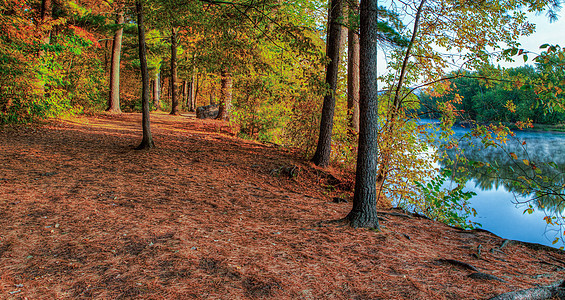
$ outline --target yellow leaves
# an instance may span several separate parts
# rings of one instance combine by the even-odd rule
[[[510,112],[515,113],[516,111],[517,106],[516,106],[512,100],[508,100],[505,105],[505,106]]]
[[[518,159],[517,155],[513,152],[511,152],[509,153],[512,158],[516,160]]]
[[[546,216],[542,219],[546,221],[546,224],[554,225],[554,224],[551,217],[550,216]]]
[[[453,103],[460,104],[462,103],[463,97],[457,93],[454,96]]]
[[[533,128],[533,124],[531,120],[529,119],[525,120],[527,121],[518,121],[514,124],[520,129],[529,128]]]
[[[529,166],[530,165],[529,160],[525,159],[523,159],[523,163],[527,166]]]

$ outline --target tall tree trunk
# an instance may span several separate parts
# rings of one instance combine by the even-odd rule
[[[168,101],[170,98],[170,77],[164,76],[160,76],[162,77],[161,81],[162,79],[161,91],[162,91],[161,95],[165,95],[165,97]]]
[[[191,109],[189,107],[188,95],[189,91],[189,84],[187,80],[183,80],[182,99],[182,101],[187,110]]]
[[[178,94],[176,90],[176,85],[178,80],[177,67],[177,36],[176,38],[177,33],[175,28],[173,26],[171,33],[171,85],[170,83],[171,95],[172,109],[170,113],[172,115],[179,115],[179,105]]]
[[[160,72],[156,74],[155,77],[152,82],[153,82],[153,105],[156,111],[160,110],[160,81],[161,83],[160,76]]]
[[[166,77],[161,74],[161,72],[160,71],[159,78],[160,82],[159,89],[160,93],[159,91],[160,101],[163,96],[163,95],[167,95],[166,81]]]
[[[221,71],[221,96],[219,110],[218,115],[215,119],[225,120],[229,120],[230,118],[231,107],[232,95],[232,78],[231,74],[225,69]]]
[[[216,105],[215,100],[215,85],[212,79],[210,81],[210,105]]]
[[[193,81],[187,83],[187,96],[186,98],[188,112],[193,110],[193,102],[192,100],[194,92],[194,81]],[[191,79],[193,80],[193,78]]]
[[[43,24],[49,21],[52,17],[52,1],[50,0],[42,0],[41,3],[40,15],[41,21]],[[46,44],[50,44],[50,41],[51,31],[48,31],[44,34],[43,39],[43,43]]]
[[[358,26],[352,22],[356,19],[355,17],[359,12],[358,3],[355,1],[350,3],[349,8],[349,24],[350,24],[348,32],[348,66],[347,79],[348,100],[347,104],[349,115],[350,126],[353,132],[358,133],[359,131],[359,43]]]
[[[139,54],[141,67],[142,85],[142,119],[143,137],[140,145],[136,148],[137,150],[153,148],[154,144],[151,133],[150,127],[149,82],[149,77],[147,65],[145,35],[143,19],[143,6],[141,2],[143,0],[137,0],[136,5],[138,24],[138,32]]]
[[[41,0],[40,15],[40,21],[42,26],[47,23],[52,19],[52,15],[53,5],[51,0]],[[38,90],[42,92],[45,97],[49,96],[48,87],[45,81],[38,77],[36,80],[35,84]],[[51,44],[51,37],[52,31],[48,29],[47,31],[41,32],[42,36],[42,43],[46,45]],[[41,47],[38,52],[38,56],[39,60],[38,63],[42,63],[42,58],[44,55],[44,51]],[[12,100],[9,101],[6,107],[10,107],[12,104]],[[41,26],[39,30],[44,30]]]
[[[121,113],[120,104],[120,91],[119,87],[120,79],[120,64],[122,41],[123,31],[123,27],[120,27],[115,33],[112,48],[111,68],[110,73],[110,89],[108,103],[108,107],[106,111],[114,113]],[[117,13],[116,24],[120,26],[124,23],[124,13],[121,11]]]
[[[331,137],[333,128],[333,124],[335,105],[335,95],[337,87],[340,48],[341,44],[341,26],[340,21],[343,17],[343,0],[331,0],[331,7],[329,13],[329,29],[328,40],[326,50],[326,54],[330,61],[326,68],[326,83],[328,90],[324,99],[323,103],[319,137],[316,151],[312,160],[316,165],[324,167],[328,165],[330,161],[331,147]]]
[[[192,111],[194,112],[196,110],[197,106],[197,98],[200,87],[200,81],[199,83],[200,77],[197,73],[196,75],[193,75],[193,80],[194,84],[193,87],[193,92],[191,96],[192,105],[193,109]]]
[[[104,50],[105,48],[104,55],[104,74],[106,74],[108,72],[110,61],[108,53],[109,51],[111,54],[111,49],[109,45],[109,41],[107,40],[105,40],[104,45]]]
[[[346,217],[352,227],[358,227],[379,228],[376,208],[377,198],[377,180],[378,136],[378,104],[377,83],[377,41],[378,35],[377,24],[377,16],[378,0],[361,0],[360,15],[360,124],[355,189],[352,210]]]

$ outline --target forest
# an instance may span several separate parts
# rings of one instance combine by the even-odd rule
[[[565,268],[562,253],[508,239],[502,245],[495,237],[476,230],[469,218],[477,213],[468,204],[474,193],[465,189],[472,173],[478,170],[485,186],[508,178],[511,192],[532,197],[525,212],[544,211],[544,203],[556,203],[558,208],[545,213],[543,221],[560,229],[552,244],[565,243],[563,168],[554,162],[534,161],[527,152],[505,151],[504,145],[517,131],[542,124],[558,127],[565,122],[565,50],[554,41],[540,41],[539,49],[524,49],[517,39],[534,34],[536,27],[527,16],[541,13],[551,20],[558,20],[562,1],[516,0],[509,1],[425,0],[347,0],[2,0],[0,11],[0,133],[5,140],[0,178],[1,216],[18,219],[6,235],[0,235],[0,267],[12,264],[18,267],[0,269],[0,292],[19,294],[32,278],[44,281],[30,295],[37,295],[48,285],[45,276],[65,274],[66,278],[76,278],[79,271],[90,275],[99,292],[81,278],[50,292],[52,298],[81,297],[182,297],[184,291],[168,284],[179,281],[196,288],[189,298],[217,297],[350,298],[487,298],[541,285],[486,273],[500,274],[528,253],[553,261],[553,268],[537,292],[564,295],[563,284],[549,281]],[[452,286],[436,278],[419,278],[412,272],[425,273],[439,265],[475,272],[467,277],[488,282],[476,291],[462,290],[465,281]],[[347,274],[331,287],[293,285],[277,276],[291,269],[309,270],[309,265],[319,281],[329,275]],[[407,274],[413,287],[388,292],[362,283],[386,274],[390,286]],[[415,257],[398,271],[395,266],[370,271],[386,252]],[[473,156],[473,141],[482,149],[500,149],[508,165]],[[194,113],[203,107],[218,109],[214,120],[194,119]],[[500,61],[526,61],[534,56],[536,64],[510,68],[498,67]],[[50,230],[26,237],[32,251],[16,238],[35,226]],[[446,240],[420,259],[414,255],[445,234]],[[351,256],[345,261],[326,251],[337,244]],[[347,282],[358,269],[369,274],[348,287]],[[149,273],[141,276],[123,266],[133,264]],[[457,248],[452,260],[440,251],[442,247]],[[308,282],[307,275],[284,274],[297,282]],[[532,266],[527,275],[537,280],[542,269]],[[469,128],[463,136],[453,133],[456,124]],[[86,238],[75,239],[87,231],[90,222],[97,228]],[[503,267],[497,265],[505,251],[512,254]],[[501,289],[492,283],[510,280],[515,284]],[[425,234],[428,244],[407,244]],[[463,261],[472,256],[481,271]],[[297,244],[304,239],[313,242],[312,249]],[[415,229],[403,224],[406,218],[419,225]],[[268,271],[268,260],[274,260],[277,271]],[[254,263],[242,254],[250,251],[256,255]],[[432,219],[453,227],[433,227]],[[343,243],[346,234],[356,235],[351,243]],[[459,229],[476,235],[460,238]],[[82,153],[87,157],[83,162],[72,158]],[[342,262],[339,274],[330,266]],[[119,232],[121,236],[104,239],[111,232]],[[361,254],[368,251],[372,260],[366,261]],[[102,271],[91,260],[105,263]],[[359,242],[373,238],[381,244]],[[221,222],[236,228],[232,234]],[[67,262],[64,269],[58,268],[59,260]],[[36,250],[46,242],[49,250]],[[59,238],[47,241],[50,234]],[[481,256],[491,259],[486,265]]]
[[[476,121],[483,124],[502,122],[509,124],[520,122],[536,124],[557,125],[563,124],[565,117],[559,98],[562,92],[560,90],[564,79],[562,70],[554,70],[550,62],[541,57],[537,60],[536,67],[529,66],[505,69],[503,75],[501,70],[492,69],[501,75],[494,78],[491,74],[479,71],[469,71],[449,74],[448,77],[452,77],[445,93],[441,94],[426,93],[419,96],[421,105],[419,113],[430,117],[440,118],[437,105],[459,96],[460,101],[454,104],[459,113],[457,121]],[[537,92],[535,82],[544,82],[558,88],[557,93],[548,94]],[[551,61],[562,64],[562,57],[553,54]],[[514,83],[520,81],[519,88]]]

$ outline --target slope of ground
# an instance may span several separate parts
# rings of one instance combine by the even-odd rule
[[[196,120],[186,116],[152,115],[152,129],[157,148],[149,151],[132,150],[141,141],[140,114],[121,114],[79,118],[54,122],[38,127],[0,127],[0,299],[98,298],[103,299],[185,299],[196,298],[239,299],[256,298],[301,299],[484,299],[506,292],[549,284],[565,277],[565,256],[563,252],[529,248],[517,243],[508,243],[487,232],[457,230],[436,222],[391,210],[381,210],[382,231],[358,230],[323,221],[340,219],[351,209],[349,203],[334,203],[320,184],[324,179],[323,173],[284,150],[232,137],[221,122]],[[294,176],[285,175],[286,166],[295,166]]]

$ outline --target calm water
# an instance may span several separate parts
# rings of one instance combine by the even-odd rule
[[[509,139],[504,147],[483,147],[479,139],[462,139],[459,144],[468,159],[496,165],[498,171],[494,172],[486,166],[472,168],[470,178],[466,185],[466,190],[474,191],[477,195],[471,199],[471,205],[477,212],[477,216],[470,219],[481,224],[481,228],[488,230],[504,238],[537,243],[557,247],[564,246],[561,241],[554,245],[552,243],[556,237],[560,237],[564,229],[558,226],[550,225],[543,219],[545,215],[560,216],[565,210],[565,203],[563,199],[565,180],[565,134],[559,133],[515,131],[516,136]],[[531,168],[523,163],[523,159],[533,162],[541,171],[541,175],[550,176],[553,180],[549,183],[543,183],[559,195],[547,196],[531,201],[536,196],[528,192],[524,192],[518,184],[521,176],[534,177],[535,175]],[[455,137],[461,137],[470,131],[458,126],[455,130]],[[534,214],[524,213],[530,203],[534,209]],[[448,150],[448,155],[454,157],[454,151]],[[516,160],[511,153],[517,154]],[[547,164],[551,162],[556,164]]]

